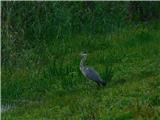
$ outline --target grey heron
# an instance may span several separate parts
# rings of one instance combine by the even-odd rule
[[[92,80],[97,83],[98,86],[102,85],[105,86],[106,84],[107,83],[103,80],[102,79],[98,73],[92,68],[85,65],[86,57],[87,59],[87,55],[88,54],[84,53],[79,54],[81,55],[80,70],[85,77],[91,80]]]

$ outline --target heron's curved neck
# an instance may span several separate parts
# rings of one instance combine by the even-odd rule
[[[80,67],[83,68],[85,67],[85,63],[87,56],[83,56],[83,58],[82,58],[80,63]]]

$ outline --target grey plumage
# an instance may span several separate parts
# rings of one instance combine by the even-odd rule
[[[89,79],[92,80],[97,83],[98,86],[102,85],[105,86],[106,84],[107,83],[103,80],[102,79],[98,73],[92,68],[89,67],[85,65],[85,61],[87,57],[87,54],[81,53],[81,57],[80,68],[81,71],[84,76]]]

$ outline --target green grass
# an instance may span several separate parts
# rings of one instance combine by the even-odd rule
[[[81,34],[70,37],[70,39],[61,39],[57,40],[53,38],[49,44],[39,44],[33,48],[22,51],[20,57],[11,56],[10,61],[12,62],[6,65],[2,65],[2,103],[12,103],[16,104],[16,107],[2,114],[2,120],[24,120],[35,119],[46,120],[50,119],[61,120],[99,120],[126,120],[130,119],[147,120],[156,120],[160,119],[160,50],[160,26],[158,23],[155,27],[153,23],[149,25],[129,26],[115,33],[109,34],[101,34],[89,35]],[[87,64],[95,68],[103,78],[107,80],[105,71],[107,66],[112,65],[113,73],[113,78],[108,82],[107,87],[99,88],[91,81],[86,80],[80,72],[79,69],[79,64],[80,60],[79,53],[85,49],[88,53]]]

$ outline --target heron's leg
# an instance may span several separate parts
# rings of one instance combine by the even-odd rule
[[[100,87],[100,83],[98,82],[96,82],[99,87]]]

